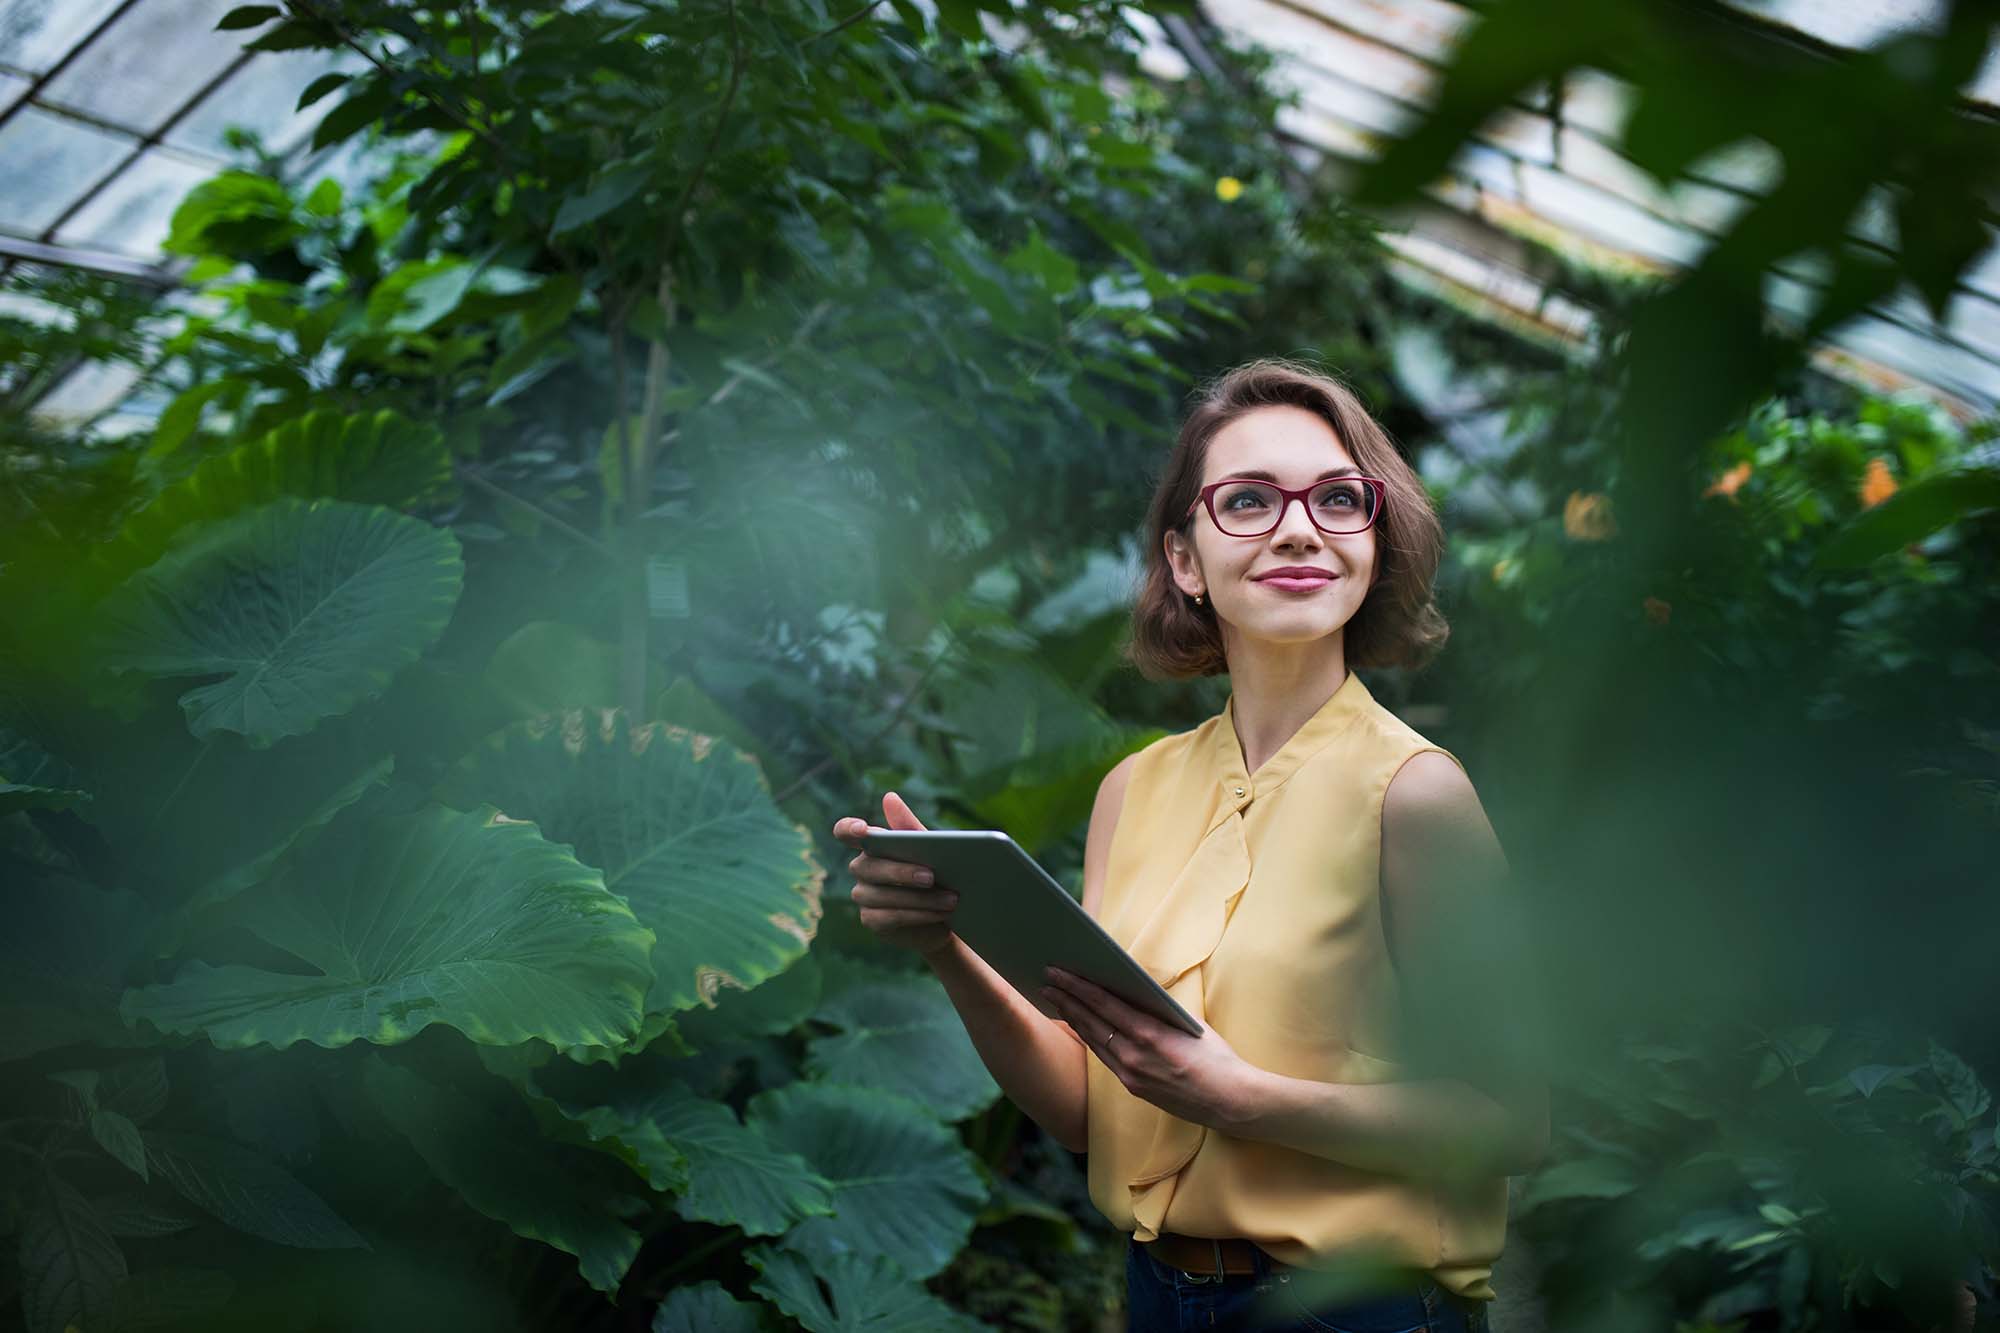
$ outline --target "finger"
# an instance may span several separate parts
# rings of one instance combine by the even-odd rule
[[[849,870],[856,878],[885,884],[927,887],[935,883],[935,875],[931,869],[918,863],[901,861],[862,853],[848,863]]]
[[[1138,1035],[1150,1029],[1165,1026],[1156,1019],[1137,1009],[1105,989],[1074,973],[1061,972],[1058,989],[1066,988],[1093,1011],[1105,1019],[1107,1026],[1124,1033]]]
[[[883,807],[887,826],[892,829],[917,830],[924,830],[925,826],[917,818],[900,796],[892,791],[884,794]]]
[[[1107,1064],[1109,1054],[1105,1049],[1104,1039],[1112,1029],[1100,1018],[1090,1013],[1071,995],[1055,987],[1048,987],[1043,993],[1046,1000],[1083,1044]]]
[[[870,929],[941,925],[947,922],[947,915],[939,913],[869,907],[859,913],[861,924]]]
[[[868,828],[865,820],[857,817],[850,816],[841,818],[834,825],[832,831],[834,837],[845,844],[857,848],[861,847]]]
[[[858,904],[871,907],[904,908],[947,914],[954,910],[957,904],[957,895],[947,890],[921,890],[886,887],[861,880],[850,892],[850,897]]]

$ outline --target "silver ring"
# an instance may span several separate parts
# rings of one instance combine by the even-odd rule
[[[1119,1034],[1114,1030],[1110,1030],[1105,1039],[1106,1048],[1109,1049],[1110,1044]]]

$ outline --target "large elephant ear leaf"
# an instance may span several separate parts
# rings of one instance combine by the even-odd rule
[[[452,460],[441,430],[386,410],[356,416],[324,409],[290,421],[260,437],[208,459],[186,477],[169,486],[127,519],[118,537],[92,554],[92,573],[102,586],[109,586],[159,559],[183,530],[195,524],[224,518],[282,497],[325,498],[405,509],[448,491],[452,483]]]
[[[761,1246],[747,1252],[745,1258],[761,1275],[751,1283],[752,1290],[767,1298],[808,1333],[968,1333],[986,1326],[943,1303],[920,1283],[903,1274],[893,1262],[880,1256],[848,1254],[813,1263],[798,1254]]]
[[[550,1245],[577,1257],[583,1278],[600,1291],[614,1294],[639,1250],[642,1237],[610,1212],[611,1187],[591,1174],[600,1162],[583,1153],[555,1149],[524,1117],[512,1117],[376,1056],[371,1058],[364,1077],[370,1099],[403,1134],[434,1173],[479,1213],[506,1224],[519,1236]]]
[[[833,1185],[833,1217],[808,1217],[787,1231],[781,1245],[820,1263],[842,1256],[879,1255],[890,1259],[912,1279],[925,1279],[943,1270],[965,1243],[989,1192],[958,1136],[921,1107],[891,1094],[845,1085],[803,1082],[758,1094],[748,1105],[747,1123],[774,1146],[798,1154]]]
[[[601,875],[530,826],[488,809],[470,813],[434,808],[331,830],[290,859],[286,873],[238,901],[238,919],[260,938],[310,964],[316,973],[278,972],[237,964],[187,963],[174,981],[127,992],[120,1011],[173,1034],[205,1034],[218,1048],[270,1045],[282,1049],[303,1040],[331,1049],[362,1039],[386,1046],[406,1041],[433,1023],[453,1027],[480,1044],[509,1045],[537,1038],[560,1047],[614,1045],[636,1029],[648,983],[652,933],[639,924],[624,901],[605,890]]]
[[[947,1121],[959,1121],[988,1107],[1000,1092],[966,1033],[965,1027],[937,979],[927,973],[897,972],[830,955],[826,973],[826,996],[812,1017],[837,1031],[812,1039],[807,1048],[806,1072],[826,1080],[882,1089],[911,1098]]]
[[[509,726],[486,740],[445,783],[441,796],[448,804],[492,803],[516,818],[533,819],[551,839],[569,843],[657,936],[649,1014],[713,1006],[722,986],[756,987],[801,959],[818,927],[823,873],[812,857],[809,835],[776,809],[754,760],[731,745],[657,722],[633,728],[618,710],[574,710]]]
[[[773,1326],[766,1316],[766,1306],[740,1301],[714,1280],[673,1288],[655,1312],[650,1328],[652,1333],[766,1333]]]
[[[201,739],[221,730],[241,734],[252,748],[264,748],[381,694],[396,671],[414,661],[437,639],[458,603],[464,562],[451,532],[386,509],[337,501],[283,499],[202,528],[106,600],[102,649],[105,665],[159,677],[222,677],[181,696],[191,733]]]

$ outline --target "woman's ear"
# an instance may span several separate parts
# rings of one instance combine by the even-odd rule
[[[1177,587],[1190,598],[1205,592],[1205,582],[1190,541],[1177,530],[1169,529],[1164,535],[1163,542],[1165,555],[1170,573]]]

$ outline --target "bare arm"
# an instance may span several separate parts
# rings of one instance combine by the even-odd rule
[[[955,1006],[983,1062],[1006,1095],[1051,1136],[1073,1153],[1086,1151],[1086,1048],[1067,1023],[1047,1017],[953,934],[943,948],[924,956]],[[1112,834],[1120,812],[1132,762],[1130,756],[1113,768],[1101,782],[1088,827],[1085,855],[1083,908],[1094,919],[1101,905]]]
[[[1407,762],[1392,781],[1383,809],[1382,898],[1393,959],[1403,985],[1416,1064],[1426,1077],[1381,1084],[1330,1084],[1262,1072],[1244,1097],[1239,1136],[1270,1140],[1366,1169],[1407,1174],[1420,1162],[1421,1174],[1460,1178],[1525,1173],[1543,1157],[1548,1143],[1548,1096],[1540,1054],[1540,1008],[1505,890],[1506,862],[1468,777],[1447,755],[1424,751]]]

